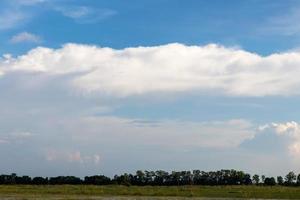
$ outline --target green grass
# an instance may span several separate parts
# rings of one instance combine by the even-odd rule
[[[300,199],[300,187],[290,187],[276,186],[272,187],[260,186],[177,186],[173,186],[169,187],[165,186],[147,186],[143,187],[135,186],[129,186],[131,187],[114,185],[106,186],[86,186],[82,185],[78,186],[66,185],[45,186],[19,185],[16,186],[12,185],[2,185],[0,188],[0,197],[12,197],[15,199],[50,199],[54,198],[65,199],[91,199],[95,197],[123,196],[126,197],[140,196],[157,197],[203,197],[218,198],[216,197],[225,198],[253,198],[276,199]]]

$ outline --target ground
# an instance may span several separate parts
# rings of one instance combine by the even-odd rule
[[[137,199],[141,200],[148,199],[181,199],[193,197],[196,198],[204,198],[202,197],[211,198],[252,198],[275,199],[300,199],[300,187],[290,187],[276,186],[272,187],[260,186],[177,186],[165,187],[155,186],[156,187],[148,186],[143,187],[135,186],[119,186],[115,185],[105,186],[66,185],[44,186],[39,186],[25,185],[19,186],[9,185],[11,186],[3,185],[0,188],[0,199],[46,199],[116,199],[120,200],[131,199]]]

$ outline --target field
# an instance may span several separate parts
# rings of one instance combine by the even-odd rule
[[[0,188],[0,199],[79,199],[171,199],[184,199],[180,197],[193,197],[198,198],[202,197],[213,198],[253,198],[276,199],[300,199],[300,187],[288,187],[276,186],[272,187],[260,186],[177,186],[168,187],[166,186],[161,187],[159,186],[154,187],[148,186],[143,187],[133,186],[128,187],[126,186],[117,186],[113,185],[109,186],[87,186],[83,185],[77,186],[70,185],[40,186],[24,185],[26,186],[18,185],[2,185]]]

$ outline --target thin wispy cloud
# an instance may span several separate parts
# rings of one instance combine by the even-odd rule
[[[3,11],[0,11],[0,30],[5,30],[14,28],[22,25],[29,20],[30,16],[28,13],[15,9],[7,9]]]
[[[73,19],[77,23],[87,24],[90,23],[96,23],[109,18],[117,14],[117,11],[111,9],[103,8],[97,8],[86,6],[78,6],[70,4],[68,5],[62,5],[59,1],[37,0],[14,0],[12,1],[7,1],[4,6],[2,10],[0,10],[0,30],[6,30],[14,28],[18,28],[19,26],[23,26],[31,20],[37,15],[41,15],[37,9],[39,6],[43,6],[43,9],[54,12],[59,12],[64,16]]]
[[[46,2],[46,0],[13,0],[11,1],[5,1],[2,8],[0,8],[0,30],[6,30],[16,28],[23,26],[31,20],[35,14],[34,10],[27,9],[38,4]]]
[[[83,164],[90,163],[97,165],[100,163],[100,158],[101,158],[99,154],[89,155],[81,155],[83,154],[79,151],[70,152],[70,151],[63,150],[57,151],[59,150],[48,149],[50,150],[47,150],[45,154],[46,154],[45,157],[48,162],[62,162],[79,163]]]
[[[27,32],[22,32],[18,34],[13,36],[10,40],[10,42],[15,44],[20,43],[41,43],[42,41],[41,37],[37,35]]]
[[[80,23],[96,23],[98,22],[109,18],[112,17],[117,14],[117,11],[109,9],[99,8],[94,8],[86,6],[58,6],[53,9],[59,12],[63,15],[70,18],[75,20],[75,22]]]
[[[290,36],[299,35],[300,33],[300,27],[299,23],[300,17],[300,7],[298,6],[297,6],[292,8],[286,12],[280,15],[276,15],[271,17],[268,17],[265,22],[260,29],[261,34],[270,34],[277,35]]]
[[[26,131],[14,131],[8,134],[0,134],[0,141],[6,141],[6,144],[13,144],[11,145],[18,143],[22,143],[27,140],[30,140],[34,135],[33,133]]]
[[[10,2],[15,5],[20,6],[30,6],[39,4],[49,2],[49,0],[11,0]]]

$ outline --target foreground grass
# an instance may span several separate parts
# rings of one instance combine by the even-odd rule
[[[138,196],[163,197],[199,197],[222,198],[254,198],[277,199],[300,199],[300,187],[290,187],[276,186],[272,187],[260,186],[177,186],[169,186],[171,187],[163,186],[144,186],[146,187],[132,186],[128,187],[115,185],[105,186],[91,186],[81,185],[77,186],[69,185],[42,186],[22,185],[0,185],[0,197],[13,197],[17,198],[22,197],[22,199],[40,199],[38,198],[47,199],[51,199],[51,197],[56,197],[60,199],[91,199],[95,197],[124,196],[131,196],[129,197]]]

